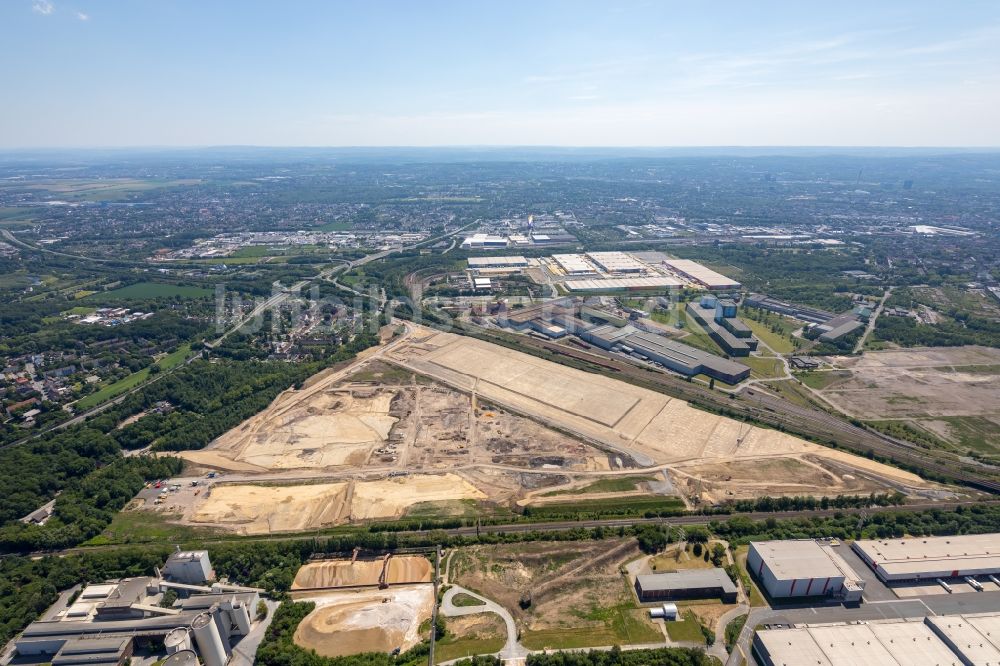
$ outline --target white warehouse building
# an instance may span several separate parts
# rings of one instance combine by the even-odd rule
[[[774,541],[751,542],[746,567],[772,598],[779,599],[798,597],[836,597],[848,601],[860,601],[865,583],[835,550],[836,546],[811,540],[784,540]]]
[[[906,581],[981,576],[1000,575],[1000,534],[987,534],[871,540],[858,540],[853,545],[854,550],[875,572],[883,582]]]

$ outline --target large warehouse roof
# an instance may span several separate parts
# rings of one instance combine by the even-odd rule
[[[710,569],[700,569],[684,570],[676,572],[639,575],[635,578],[644,592],[663,590],[673,590],[719,588],[726,593],[735,594],[737,590],[731,579],[723,569],[717,567]]]
[[[643,272],[648,268],[645,264],[628,254],[621,252],[588,252],[587,257],[597,264],[600,268],[609,273],[624,272]]]
[[[882,540],[857,540],[853,547],[867,560],[890,576],[897,577],[911,574],[915,576],[925,572],[984,570],[993,569],[1000,572],[1000,534],[980,534],[940,537],[924,537]]]
[[[468,260],[468,267],[473,268],[513,267],[522,267],[527,266],[527,259],[522,256],[502,256],[498,257],[470,257]]]
[[[596,269],[580,254],[553,254],[552,259],[567,273],[595,273]]]
[[[981,664],[1000,664],[1000,634],[1000,616],[993,614],[984,615],[948,616],[927,617],[926,621],[945,642],[950,643],[953,649],[960,650],[967,659],[964,663]]]
[[[861,624],[844,624],[758,631],[757,640],[774,666],[800,666],[804,664],[814,664],[820,666],[852,666],[860,664],[871,666],[954,666],[961,663],[960,658],[926,623],[917,621],[890,621]]]
[[[839,557],[835,555],[829,547],[821,546],[816,540],[788,540],[752,542],[766,565],[778,580],[790,580],[813,579],[844,576],[851,578],[857,577],[845,563],[838,562]]]
[[[700,283],[710,288],[740,288],[740,283],[733,280],[694,261],[681,259],[670,259],[663,262],[666,267],[676,272]]]
[[[625,289],[652,289],[683,286],[682,282],[670,277],[635,277],[633,278],[608,278],[602,279],[568,280],[564,283],[567,289],[574,291],[591,291]]]

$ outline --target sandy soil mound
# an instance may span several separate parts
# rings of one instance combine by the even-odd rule
[[[354,519],[375,519],[401,516],[407,508],[419,502],[425,502],[470,499],[485,499],[487,495],[461,477],[451,473],[440,475],[416,475],[355,484],[351,513]]]
[[[296,486],[217,485],[213,487],[207,497],[195,508],[190,520],[196,523],[207,523],[240,527],[247,534],[310,529],[337,524],[344,519],[347,482]]]
[[[322,656],[339,656],[373,651],[388,652],[398,647],[405,651],[420,641],[419,625],[430,616],[433,603],[433,589],[429,585],[416,588],[396,588],[359,595],[350,593],[339,593],[309,599],[317,603],[317,608],[301,622],[294,635],[294,642],[307,649],[314,649]]]

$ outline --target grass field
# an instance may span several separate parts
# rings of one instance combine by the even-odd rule
[[[184,298],[202,298],[212,296],[211,290],[196,287],[175,285],[155,282],[142,282],[120,288],[97,295],[95,300],[139,300],[180,296]]]
[[[821,390],[839,381],[851,377],[850,371],[808,371],[795,374],[805,385],[812,389]]]
[[[121,379],[114,383],[104,387],[92,394],[85,396],[75,403],[77,411],[89,409],[126,392],[147,380],[150,374],[150,368],[145,368]],[[168,370],[181,364],[190,352],[190,345],[186,344],[161,359],[156,364],[163,370]]]
[[[784,317],[774,315],[768,324],[754,320],[748,317],[739,318],[750,327],[754,335],[766,345],[779,354],[786,354],[795,351],[800,345],[800,339],[792,337],[791,332],[800,327],[797,323]],[[770,324],[774,324],[779,330],[775,332],[771,330]]]
[[[605,608],[592,608],[588,611],[578,611],[574,613],[583,620],[603,622],[603,626],[573,627],[538,630],[524,630],[521,637],[522,644],[531,649],[570,649],[609,645],[620,645],[649,643],[662,641],[662,635],[655,627],[643,620],[647,610],[633,607],[631,603],[624,603],[619,605]]]
[[[525,506],[525,515],[537,519],[564,517],[569,515],[584,516],[610,515],[637,516],[643,515],[647,512],[683,511],[685,507],[683,501],[675,497],[647,496],[635,496],[603,499],[566,501],[537,506]]]
[[[704,643],[705,639],[701,631],[701,626],[698,620],[692,611],[685,611],[682,616],[682,620],[674,621],[665,623],[666,630],[671,640],[676,641],[699,642]]]
[[[650,476],[637,476],[633,477],[625,477],[602,479],[577,489],[571,489],[548,492],[541,495],[545,497],[574,494],[596,493],[619,492],[626,492],[636,490],[639,484],[644,482],[655,481],[655,478]]]
[[[784,367],[781,360],[773,357],[764,357],[746,356],[737,361],[751,368],[751,375],[755,378],[774,378],[784,376]]]
[[[957,445],[964,449],[971,449],[983,454],[994,455],[1000,453],[1000,426],[988,418],[980,416],[957,416],[953,417],[944,417],[940,420],[947,422],[951,432],[951,438],[957,440]]]
[[[435,641],[435,664],[456,659],[461,659],[476,655],[495,653],[502,649],[505,643],[504,629],[501,624],[499,631],[495,631],[491,628],[487,630],[474,632],[457,636],[450,633],[442,639]],[[502,624],[498,617],[494,622]]]
[[[98,545],[138,543],[156,543],[160,544],[184,542],[188,540],[213,536],[218,534],[210,529],[179,524],[168,521],[180,519],[179,515],[175,516],[147,511],[121,511],[116,514],[111,523],[101,534],[84,543],[85,546]]]

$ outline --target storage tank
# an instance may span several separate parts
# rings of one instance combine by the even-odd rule
[[[192,649],[185,649],[174,653],[161,662],[161,666],[199,666],[200,663],[196,654]]]
[[[211,613],[205,612],[195,617],[191,625],[193,630],[196,643],[202,659],[207,666],[224,666],[227,661],[227,654],[219,630]]]
[[[239,632],[242,636],[246,636],[250,632],[251,620],[250,611],[246,603],[240,601],[233,604],[233,609],[230,614],[232,621],[238,628]]]
[[[190,633],[188,629],[184,627],[177,627],[169,632],[164,639],[164,645],[168,655],[172,655],[180,651],[191,650],[192,648]]]

